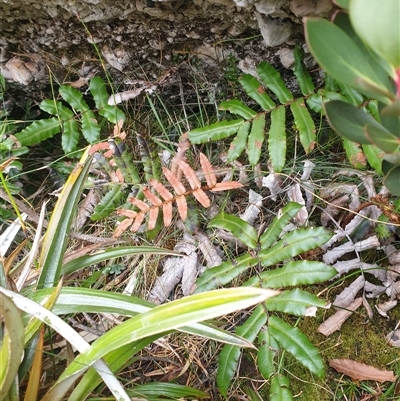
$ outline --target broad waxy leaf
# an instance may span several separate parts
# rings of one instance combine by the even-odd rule
[[[219,355],[219,360],[217,378],[217,385],[222,394],[226,397],[227,395],[227,391],[232,381],[233,376],[237,368],[240,356],[242,351],[239,347],[228,344],[224,346]],[[267,320],[267,317],[261,304],[255,308],[255,309],[245,323],[236,329],[236,334],[246,339],[252,343],[256,338],[258,333],[265,324]]]
[[[279,217],[276,216],[265,232],[260,236],[261,249],[267,249],[277,240],[283,229],[297,213],[303,206],[299,204],[294,202],[289,202],[281,211],[281,216]]]
[[[268,152],[274,172],[281,172],[285,165],[286,159],[287,138],[286,137],[286,108],[282,106],[279,106],[271,112],[271,122],[269,131],[268,136]]]
[[[320,283],[328,280],[334,277],[337,273],[336,269],[319,261],[299,260],[301,261],[289,261],[284,267],[266,271],[260,273],[260,276],[263,286],[270,288],[276,288],[300,285]]]
[[[400,196],[400,188],[399,184],[400,174],[400,167],[398,164],[397,166],[391,165],[385,161],[382,164],[382,168],[385,174],[384,183],[385,185],[394,196]],[[387,167],[385,166],[389,165],[392,167]]]
[[[39,264],[41,268],[41,273],[38,282],[38,288],[52,287],[58,283],[60,276],[62,261],[67,244],[69,231],[76,207],[80,199],[85,181],[91,165],[91,156],[88,155],[89,148],[88,148],[64,185],[63,189],[52,214],[43,242],[42,248],[39,259]]]
[[[294,74],[296,77],[300,87],[301,91],[304,96],[307,96],[314,92],[315,88],[310,75],[307,69],[304,64],[303,59],[303,54],[302,49],[297,45],[294,50],[295,63],[294,68]]]
[[[218,122],[205,127],[198,128],[190,131],[188,134],[190,140],[193,144],[197,144],[206,143],[210,141],[215,141],[226,138],[235,134],[244,122],[241,118],[236,120]]]
[[[310,307],[314,307],[325,308],[329,305],[326,301],[320,299],[316,296],[306,291],[296,288],[297,289],[283,291],[282,293],[266,301],[265,304],[268,310],[281,312],[291,314],[297,316],[306,316]]]
[[[248,223],[237,216],[228,214],[221,212],[216,216],[209,222],[208,227],[214,227],[221,228],[230,232],[237,238],[250,248],[254,249],[257,245],[258,235],[256,230]]]
[[[244,122],[238,130],[236,137],[235,137],[231,143],[228,151],[227,158],[228,162],[230,162],[237,159],[242,153],[245,149],[247,142],[248,135],[250,130],[251,124],[250,122]]]
[[[21,146],[30,146],[35,145],[43,141],[52,137],[60,132],[61,128],[60,122],[58,118],[54,117],[47,119],[43,119],[35,121],[30,125],[26,128],[14,135]]]
[[[400,4],[399,0],[371,1],[367,3],[361,0],[351,0],[349,7],[349,14],[351,22],[355,30],[362,40],[374,51],[396,68],[400,67]]]
[[[248,95],[254,100],[266,111],[271,110],[275,108],[275,104],[265,91],[261,83],[255,78],[249,74],[245,74],[239,78],[239,82],[242,86]]]
[[[390,88],[391,84],[389,78],[389,77],[393,71],[391,66],[386,60],[382,58],[372,49],[366,45],[366,42],[361,39],[356,32],[350,20],[348,12],[339,12],[335,14],[333,20],[334,24],[343,30],[351,39],[357,46],[364,55],[365,59],[377,75],[386,88]]]
[[[280,374],[273,376],[271,381],[270,396],[270,401],[293,401],[292,394],[290,390],[290,384],[289,379],[285,376]]]
[[[397,136],[388,131],[383,125],[375,124],[371,125],[368,125],[364,127],[366,137],[368,138],[371,143],[375,145],[379,148],[388,153],[398,153],[400,150],[400,135]]]
[[[259,162],[261,154],[262,146],[265,136],[265,125],[266,123],[264,114],[260,114],[254,118],[248,138],[247,150],[248,158],[250,163],[253,167]]]
[[[290,107],[293,114],[295,126],[299,132],[300,141],[306,153],[307,154],[314,149],[316,141],[316,130],[314,122],[304,102],[304,98],[300,98],[290,104]]]
[[[271,65],[263,60],[257,67],[257,72],[265,84],[277,97],[282,104],[288,103],[293,100],[293,96],[290,91],[286,88],[285,84],[278,71]]]
[[[20,312],[15,305],[12,300],[2,293],[0,293],[0,310],[2,318],[4,322],[4,330],[2,334],[2,341],[0,349],[0,398],[1,400],[5,399],[8,392],[18,374],[19,367],[24,350],[24,327],[22,321]]]
[[[202,276],[197,279],[196,284],[196,288],[195,293],[203,292],[204,291],[217,288],[223,286],[231,281],[240,274],[246,271],[250,267],[255,265],[259,262],[257,258],[255,258],[248,254],[245,254],[235,259],[230,260],[223,263],[219,266],[207,269]]]
[[[336,132],[345,137],[355,142],[362,144],[369,144],[371,141],[366,130],[367,126],[370,133],[371,139],[378,140],[380,148],[389,153],[394,151],[399,144],[400,139],[387,130],[370,115],[354,106],[342,101],[331,101],[324,104],[324,106],[329,123]],[[375,135],[379,136],[378,139]]]
[[[395,98],[390,88],[385,86],[368,62],[368,59],[360,49],[342,29],[327,20],[315,18],[306,18],[305,23],[306,40],[311,52],[321,66],[335,79],[358,90],[368,96],[377,98],[384,103],[389,103],[389,99]]]
[[[271,315],[268,320],[268,331],[277,341],[282,347],[290,353],[304,366],[321,379],[325,377],[325,369],[324,364],[320,356],[317,348],[315,348],[307,337],[302,331],[295,327],[291,326],[275,315]]]
[[[109,105],[105,105],[105,106],[99,109],[98,111],[100,115],[104,117],[109,121],[114,124],[116,124],[120,121],[125,121],[126,119],[125,113],[120,109],[118,107]]]
[[[236,114],[246,119],[250,119],[254,118],[257,114],[256,112],[244,104],[240,101],[236,100],[228,100],[230,101],[225,101],[220,104],[219,106],[219,110],[228,110],[232,113]]]
[[[113,350],[130,343],[155,334],[167,332],[172,329],[177,329],[190,324],[230,313],[238,309],[245,308],[263,301],[269,297],[278,294],[275,291],[241,287],[237,288],[225,289],[193,295],[156,307],[145,313],[135,316],[110,330],[92,343],[91,347],[77,356],[73,362],[68,366],[57,381],[56,386],[71,377],[84,371],[92,364]]]

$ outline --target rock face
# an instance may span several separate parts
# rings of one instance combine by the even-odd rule
[[[293,45],[302,34],[301,17],[308,15],[327,15],[332,9],[331,0],[188,0],[166,1],[144,0],[24,0],[0,0],[0,69],[6,80],[15,82],[22,86],[46,84],[51,73],[60,82],[72,79],[87,79],[101,69],[107,69],[113,78],[157,79],[165,69],[177,64],[184,57],[195,56],[202,62],[210,66],[221,63],[231,57],[239,61],[249,57],[258,60],[266,59],[272,48],[285,42]]]

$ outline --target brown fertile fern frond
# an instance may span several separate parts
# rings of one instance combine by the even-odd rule
[[[211,201],[205,191],[224,191],[239,188],[243,186],[240,182],[233,181],[217,182],[217,177],[211,163],[205,155],[200,152],[200,163],[202,168],[202,172],[206,181],[206,185],[202,186],[197,174],[193,169],[183,158],[176,160],[176,164],[175,173],[163,166],[163,174],[173,189],[174,194],[160,182],[154,179],[149,180],[149,186],[143,189],[145,201],[133,197],[129,201],[138,209],[136,211],[121,209],[117,210],[117,214],[126,217],[117,228],[114,233],[114,237],[118,237],[130,228],[130,232],[136,232],[140,227],[148,214],[147,225],[148,230],[154,229],[161,209],[163,214],[163,224],[167,227],[171,224],[173,216],[173,202],[175,202],[180,216],[183,221],[187,218],[188,208],[186,200],[186,196],[193,195],[200,204],[206,208],[211,205]],[[181,174],[185,177],[191,189],[187,189],[180,178]]]

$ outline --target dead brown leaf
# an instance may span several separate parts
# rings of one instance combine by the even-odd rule
[[[371,380],[376,381],[381,383],[387,381],[394,382],[396,379],[393,372],[385,370],[381,370],[369,365],[352,360],[348,359],[334,359],[329,361],[329,366],[331,367],[340,373],[342,373],[350,377],[355,380]]]

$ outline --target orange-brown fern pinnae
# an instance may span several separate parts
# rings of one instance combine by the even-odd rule
[[[200,152],[200,163],[202,168],[202,172],[207,184],[203,186],[196,173],[191,166],[182,159],[177,160],[177,165],[180,171],[187,181],[191,188],[186,188],[179,176],[182,174],[175,174],[167,168],[163,166],[163,173],[175,193],[173,193],[160,182],[154,179],[149,180],[150,186],[143,188],[144,200],[133,198],[129,200],[137,209],[137,211],[122,209],[117,210],[117,214],[127,218],[122,221],[114,232],[114,237],[118,237],[130,228],[130,232],[135,232],[140,228],[147,215],[147,227],[149,231],[155,228],[160,211],[162,209],[163,217],[163,224],[167,227],[171,224],[173,216],[173,202],[175,202],[177,207],[178,212],[182,220],[187,219],[188,209],[186,200],[186,196],[193,195],[200,204],[206,208],[211,205],[211,201],[205,191],[224,191],[239,188],[243,186],[240,182],[232,181],[217,182],[217,177],[211,163],[205,155]]]

